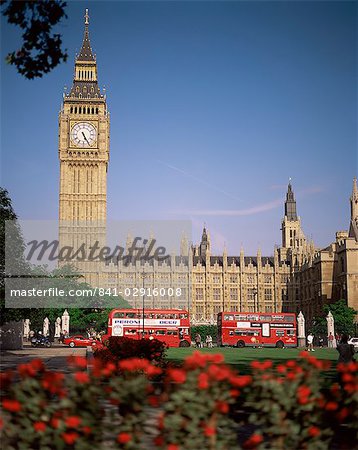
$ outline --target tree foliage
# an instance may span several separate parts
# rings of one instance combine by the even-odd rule
[[[1,0],[2,13],[7,19],[8,23],[18,26],[23,31],[22,36],[22,46],[18,49],[11,52],[7,55],[6,60],[9,64],[14,65],[19,73],[29,79],[40,77],[49,72],[58,65],[61,61],[65,62],[68,56],[67,51],[62,49],[62,40],[61,35],[53,32],[53,27],[60,22],[62,18],[67,18],[65,10],[66,2],[59,0],[23,1],[5,0]]]
[[[213,339],[213,343],[215,343],[217,339],[217,326],[215,325],[198,325],[196,326],[192,326],[190,332],[191,330],[191,338],[194,340],[196,334],[200,334],[201,338],[202,338],[202,342],[205,342],[205,339],[207,335],[211,335]]]
[[[333,303],[324,305],[323,310],[322,316],[315,319],[314,332],[317,335],[322,334],[320,335],[327,336],[327,323],[326,318],[328,313],[331,312],[334,318],[334,322],[335,332],[341,334],[346,333],[350,335],[354,334],[354,320],[357,313],[352,307],[348,307],[345,300],[340,300]]]
[[[32,329],[41,330],[44,318],[48,317],[52,326],[57,317],[61,317],[66,307],[69,311],[71,329],[78,331],[83,331],[90,327],[100,330],[106,330],[109,311],[113,308],[132,308],[122,297],[114,297],[109,295],[95,296],[70,297],[67,304],[63,297],[55,296],[46,298],[42,308],[11,308],[5,307],[5,278],[20,279],[22,274],[31,274],[29,281],[36,285],[39,276],[47,281],[47,287],[59,288],[66,291],[73,290],[89,291],[91,286],[83,281],[83,277],[72,266],[65,266],[57,268],[50,272],[43,266],[31,266],[25,261],[24,254],[25,245],[20,227],[18,223],[16,214],[13,208],[11,199],[6,189],[0,188],[0,268],[1,272],[0,289],[0,323],[30,319]],[[6,245],[6,251],[12,251],[11,260],[15,274],[8,270],[8,264],[5,268],[5,242],[10,240],[11,245]]]

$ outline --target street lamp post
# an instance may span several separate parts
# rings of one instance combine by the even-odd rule
[[[144,316],[145,312],[145,284],[144,282],[147,275],[144,270],[144,268],[143,267],[143,272],[141,273],[142,281],[143,292],[142,299],[142,338],[144,338],[145,330]]]
[[[257,289],[255,289],[253,290],[254,298],[254,311],[256,314],[257,310],[257,299],[258,293]]]

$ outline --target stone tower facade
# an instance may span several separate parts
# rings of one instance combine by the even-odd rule
[[[60,247],[69,246],[78,249],[84,243],[87,249],[97,241],[100,246],[105,245],[106,235],[107,182],[107,173],[109,158],[109,142],[110,120],[105,95],[101,93],[98,83],[97,66],[96,58],[92,51],[89,35],[89,21],[88,10],[86,10],[84,35],[81,49],[76,58],[73,82],[69,93],[64,94],[62,106],[59,115],[59,150],[60,172],[59,207],[59,235]],[[85,279],[89,282],[95,282],[98,271],[94,264],[89,262],[79,262],[76,267],[87,275]]]

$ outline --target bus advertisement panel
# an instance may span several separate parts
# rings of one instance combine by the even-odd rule
[[[287,347],[297,347],[297,330],[296,315],[291,313],[254,313],[220,312],[218,315],[218,346],[236,346],[241,348],[246,346],[255,347],[276,347],[280,348]]]
[[[134,339],[142,339],[140,338],[154,339],[154,338],[166,343],[170,347],[189,347],[191,343],[189,315],[188,311],[172,309],[168,310],[150,309],[146,309],[143,316],[143,309],[114,309],[109,313],[108,328],[108,336],[122,336]]]

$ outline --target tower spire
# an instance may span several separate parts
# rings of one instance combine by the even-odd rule
[[[288,189],[286,194],[285,209],[285,215],[289,221],[296,221],[297,219],[296,202],[294,197],[294,193],[292,189],[291,181],[290,177],[289,180]]]
[[[82,46],[79,54],[77,57],[77,62],[94,62],[95,60],[90,43],[89,34],[89,18],[88,9],[86,9],[85,16],[85,23],[84,36]]]
[[[354,237],[358,242],[358,194],[357,179],[355,176],[353,180],[353,185],[352,194],[350,198],[351,208],[351,220],[350,224],[349,237]]]
[[[89,35],[89,16],[88,9],[86,9],[84,19],[84,35],[81,49],[76,58],[73,84],[69,94],[65,96],[67,97],[79,99],[86,99],[103,100],[105,99],[98,86],[97,67],[96,59],[91,47]]]

